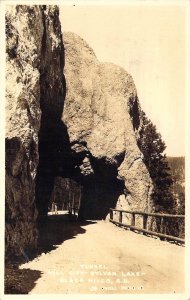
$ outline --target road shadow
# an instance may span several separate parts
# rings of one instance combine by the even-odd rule
[[[4,293],[7,294],[27,294],[35,287],[36,283],[36,282],[41,276],[42,272],[37,270],[25,269],[19,269],[19,268],[18,264],[7,264],[5,267],[5,272]]]
[[[77,216],[72,216],[68,214],[57,215],[49,215],[40,221],[38,226],[39,232],[38,247],[38,251],[37,255],[40,255],[42,253],[46,253],[51,251],[55,249],[66,240],[75,238],[79,234],[83,234],[87,231],[81,227],[89,225],[96,223],[96,221],[77,221]]]
[[[39,235],[38,244],[38,248],[36,252],[30,253],[26,253],[21,259],[9,264],[6,263],[5,268],[5,281],[4,294],[28,294],[35,286],[37,281],[41,276],[42,272],[37,270],[25,269],[19,269],[19,265],[32,260],[43,253],[49,252],[55,249],[66,240],[75,238],[79,234],[83,234],[87,231],[81,227],[97,223],[94,221],[77,221],[77,216],[71,216],[68,214],[60,214],[56,215],[49,215],[39,221],[38,225]]]

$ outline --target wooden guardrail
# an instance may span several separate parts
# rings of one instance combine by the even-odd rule
[[[111,207],[110,212],[110,217],[109,221],[117,225],[141,232],[144,234],[154,235],[167,240],[171,240],[176,241],[181,243],[185,243],[185,240],[181,238],[169,235],[166,234],[166,231],[165,220],[169,218],[178,219],[183,219],[186,217],[183,215],[173,215],[169,214],[153,213],[149,213],[138,211],[132,211],[124,210],[112,209]],[[148,219],[149,216],[160,218],[160,232],[158,232],[152,231],[147,229]],[[140,214],[143,218],[143,228],[142,228],[135,226],[135,216]],[[123,223],[123,214],[126,213],[131,214],[131,225]],[[119,213],[119,219],[118,221],[114,220],[113,215],[114,210],[115,211]]]

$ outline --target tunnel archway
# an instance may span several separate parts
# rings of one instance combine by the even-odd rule
[[[117,169],[118,165],[124,158],[124,152],[117,160],[117,164],[109,161],[107,158],[98,159],[94,158],[87,148],[85,143],[81,143],[77,142],[70,144],[65,125],[60,125],[62,126],[51,128],[53,134],[50,134],[50,129],[44,134],[42,142],[40,144],[40,163],[38,168],[38,172],[36,184],[36,201],[39,214],[39,217],[46,216],[51,205],[52,201],[52,195],[54,195],[54,199],[58,204],[58,209],[69,209],[69,205],[74,206],[78,209],[78,220],[100,220],[105,219],[108,214],[111,207],[115,207],[120,194],[122,194],[125,188],[124,181],[118,179],[118,173]],[[54,132],[59,127],[60,131]],[[76,188],[80,189],[80,195]],[[72,196],[75,200],[72,204],[71,202],[73,201]],[[80,201],[76,200],[80,198]]]

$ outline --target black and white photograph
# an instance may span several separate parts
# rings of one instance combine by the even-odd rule
[[[9,295],[30,295],[38,297],[57,295],[78,297],[82,295],[114,296],[118,299],[150,295],[154,296],[188,300],[190,296],[187,292],[186,258],[188,246],[186,237],[187,193],[185,186],[187,142],[185,132],[187,111],[187,21],[189,1],[79,1],[1,1],[2,15],[4,50],[4,98],[2,104],[4,114],[5,176],[1,184],[5,186],[2,214],[3,258],[4,272],[2,288],[2,300]]]

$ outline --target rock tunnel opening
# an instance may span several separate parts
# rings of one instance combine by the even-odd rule
[[[111,162],[106,158],[97,159],[89,152],[85,143],[75,142],[70,144],[66,127],[63,123],[47,129],[42,132],[39,147],[40,158],[36,182],[36,203],[39,216],[46,216],[51,209],[52,202],[56,202],[59,210],[70,210],[72,206],[78,210],[78,220],[97,220],[105,219],[108,214],[111,207],[115,207],[120,194],[122,194],[125,188],[124,182],[118,178],[118,170],[117,172],[118,163],[124,159],[124,153],[118,157],[115,163]]]
[[[67,193],[63,183],[69,181],[66,189],[70,189],[70,194],[73,196],[76,185],[80,186],[81,193],[80,198],[79,212],[78,219],[105,219],[109,211],[110,207],[115,207],[119,196],[124,191],[124,182],[117,178],[118,174],[117,168],[124,159],[125,153],[122,153],[117,157],[111,161],[107,157],[99,158],[94,157],[89,150],[86,141],[77,140],[70,142],[67,126],[63,123],[64,105],[66,94],[66,79],[61,71],[59,81],[54,81],[54,86],[52,91],[49,82],[49,77],[52,70],[48,68],[42,68],[40,71],[40,107],[42,112],[40,129],[39,134],[39,162],[37,171],[35,196],[39,219],[48,215],[48,207],[50,204],[53,190],[59,185],[59,189],[61,189],[63,197],[62,201]],[[64,49],[62,49],[60,60],[59,65],[64,66]],[[63,178],[57,181],[56,177]],[[75,181],[75,185],[70,183]]]
[[[55,210],[54,204],[56,202],[57,210],[62,212],[67,211],[67,213],[74,213],[78,214],[78,221],[87,220],[101,220],[106,218],[109,212],[110,208],[115,207],[118,200],[119,195],[122,194],[125,187],[122,181],[115,179],[109,181],[103,180],[96,178],[96,176],[92,176],[87,179],[83,180],[83,186],[81,183],[74,180],[70,178],[64,178],[59,176],[54,178],[53,186],[51,186],[51,194],[49,200],[47,198],[48,204],[48,211],[53,213]]]

